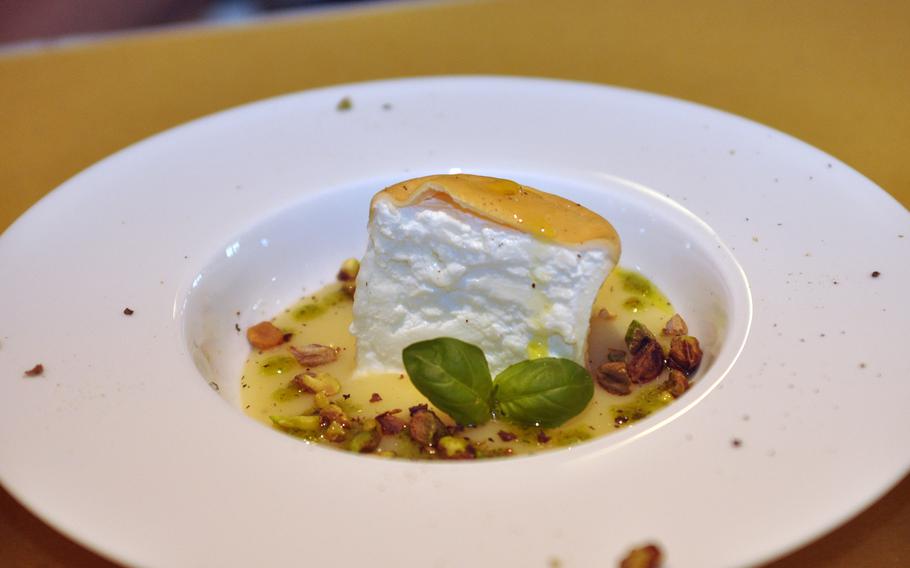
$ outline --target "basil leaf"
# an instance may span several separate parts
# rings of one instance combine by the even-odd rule
[[[497,413],[507,420],[525,426],[556,427],[580,413],[587,405],[593,396],[593,381],[588,372],[574,361],[560,358],[542,358],[523,361],[507,368],[497,375],[494,385],[494,395]]]
[[[491,403],[492,381],[487,361],[482,350],[474,345],[452,338],[443,337],[411,344],[402,351],[403,363],[412,382],[419,392],[428,398],[432,404],[453,418],[459,425],[477,425],[487,422],[491,417],[492,408]]]

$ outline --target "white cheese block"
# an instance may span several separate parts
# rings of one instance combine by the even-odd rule
[[[539,238],[475,214],[448,201],[431,196],[416,204],[400,207],[390,199],[375,199],[369,225],[369,243],[358,275],[351,330],[357,340],[358,374],[403,371],[402,350],[413,342],[445,336],[457,338],[476,345],[485,351],[493,375],[515,362],[542,356],[565,357],[584,365],[592,304],[601,285],[616,263],[617,250],[601,243],[566,244]]]

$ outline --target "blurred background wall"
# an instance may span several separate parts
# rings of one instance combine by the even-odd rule
[[[376,3],[383,0],[0,0],[0,45],[8,46],[20,42],[57,39],[69,36],[145,28],[178,23],[232,21],[268,14],[317,8],[338,7],[369,2]]]

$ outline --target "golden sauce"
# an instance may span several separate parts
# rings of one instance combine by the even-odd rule
[[[381,374],[355,378],[355,340],[348,330],[352,320],[352,301],[340,288],[340,284],[331,284],[316,294],[307,297],[272,320],[277,327],[293,335],[287,344],[265,351],[253,351],[246,362],[241,380],[243,406],[246,414],[272,427],[270,416],[296,416],[315,412],[314,396],[300,391],[289,385],[290,380],[304,370],[290,354],[289,346],[301,347],[314,342],[340,348],[339,360],[314,369],[333,375],[341,382],[341,391],[330,400],[341,407],[349,418],[368,419],[391,409],[401,409],[400,418],[408,421],[408,407],[428,403],[404,374]],[[493,420],[479,427],[466,429],[458,435],[469,437],[480,457],[500,455],[504,453],[525,454],[568,445],[613,432],[668,404],[673,398],[659,387],[664,375],[649,384],[641,387],[628,396],[615,396],[596,385],[593,400],[584,411],[560,427],[545,430],[519,427],[503,421]],[[599,365],[606,357],[606,347],[623,348],[623,337],[630,321],[636,319],[646,325],[662,340],[659,331],[674,312],[666,298],[654,285],[636,273],[617,268],[606,280],[593,309],[590,343],[600,347],[589,352],[589,366]],[[415,458],[425,457],[405,432],[396,436],[384,436],[379,449],[394,452],[397,457]],[[299,437],[315,442],[329,443],[316,434],[296,432]],[[623,306],[630,299],[639,299],[642,304],[633,311]],[[499,437],[500,430],[517,436],[516,440],[504,441]],[[382,399],[372,403],[375,393]]]
[[[447,198],[456,205],[476,215],[542,239],[570,245],[597,244],[607,247],[614,262],[618,260],[620,252],[620,239],[612,225],[602,217],[578,204],[554,195],[504,179],[466,174],[435,175],[412,179],[391,186],[373,196],[371,208],[380,200],[389,199],[398,207],[416,204],[428,197]]]

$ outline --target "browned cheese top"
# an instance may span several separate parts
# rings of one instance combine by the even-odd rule
[[[528,234],[545,241],[550,241],[568,245],[588,244],[605,246],[609,249],[614,261],[618,259],[620,251],[620,239],[613,226],[604,218],[579,204],[557,196],[505,179],[467,174],[441,174],[410,179],[385,188],[374,196],[371,205],[371,211],[379,200],[387,199],[399,207],[415,205],[431,197],[446,200],[472,214]]]

